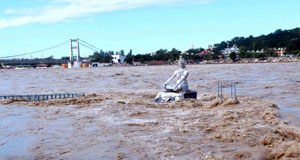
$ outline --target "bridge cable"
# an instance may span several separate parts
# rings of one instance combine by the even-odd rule
[[[61,43],[55,45],[51,47],[46,48],[39,50],[35,51],[22,54],[15,55],[11,56],[0,57],[0,59],[8,58],[17,57],[28,55],[34,54],[42,52],[56,48],[60,47],[69,43],[69,40],[65,41]]]
[[[78,39],[83,42],[87,45],[88,45],[93,48],[96,49],[98,50],[96,51],[100,51],[100,49],[88,43],[81,39]],[[82,44],[82,43],[81,42],[81,44]]]
[[[100,50],[97,50],[82,43],[79,43],[79,44],[92,50],[98,52]]]

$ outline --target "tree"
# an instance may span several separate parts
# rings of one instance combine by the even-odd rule
[[[54,59],[54,56],[52,55],[46,58],[44,59]]]
[[[122,50],[119,52],[121,56],[125,56],[124,50]],[[131,50],[131,52],[132,52],[132,51]]]
[[[101,54],[97,52],[93,52],[95,53],[91,56],[90,57],[91,61],[94,62],[100,62],[101,56]],[[101,49],[100,53],[102,51]]]
[[[217,53],[213,54],[212,55],[212,59],[215,60],[219,59],[220,54],[215,54]]]
[[[133,60],[133,58],[134,58],[132,54],[132,50],[130,48],[130,52],[126,55],[125,61],[130,64],[132,64]]]
[[[149,54],[138,54],[134,56],[134,60],[135,62],[139,62],[143,63],[148,62],[153,60],[153,57]]]
[[[154,55],[154,60],[161,61],[168,61],[169,57],[168,54],[167,56],[168,50],[166,49],[159,49],[161,50],[157,50],[155,56]]]
[[[239,49],[240,54],[240,58],[246,58],[247,47],[243,45],[244,46],[240,46]]]
[[[63,56],[65,57],[61,57],[61,60],[69,60],[70,58],[71,57]]]
[[[94,54],[90,56],[89,55],[89,60],[90,58],[92,62],[108,63],[110,63],[112,59],[113,52],[111,51],[104,52],[103,50],[100,50],[100,52],[94,52]]]
[[[232,54],[231,52],[229,56],[231,60],[232,58],[233,62],[237,57],[237,56],[235,52],[232,52]]]
[[[175,60],[179,59],[181,53],[182,52],[174,48],[172,50],[168,52],[169,56],[169,61],[177,61]]]
[[[299,53],[298,52],[297,57],[300,57],[300,50]]]
[[[112,55],[110,54],[106,54],[102,60],[100,61],[106,63],[111,63],[112,59]]]

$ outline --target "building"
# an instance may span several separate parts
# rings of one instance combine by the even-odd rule
[[[194,49],[194,45],[192,44],[191,43],[190,49]]]
[[[239,47],[238,49],[237,45],[233,45],[232,47],[228,47],[221,51],[221,52],[224,56],[225,58],[229,57],[230,53],[234,52],[234,53],[238,54],[239,52]]]
[[[278,55],[280,57],[284,56],[285,51],[286,53],[286,48],[273,48],[274,53]]]
[[[120,55],[112,55],[112,62],[117,64],[118,63],[124,63],[125,62],[125,58],[127,57]]]
[[[200,55],[214,54],[213,50],[215,49],[213,48],[217,48],[212,46],[213,45],[209,45],[208,48],[203,50],[199,55],[202,54]]]
[[[91,65],[91,67],[106,67],[111,66],[111,63],[105,63],[93,62]]]
[[[263,49],[259,50],[248,50],[247,53],[251,53],[264,54],[265,52],[265,50]]]

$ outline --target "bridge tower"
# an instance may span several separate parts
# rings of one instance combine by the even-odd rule
[[[71,46],[71,50],[70,61],[74,61],[74,55],[73,54],[75,49],[75,52],[77,52],[76,60],[79,61],[80,61],[80,52],[79,39],[71,39],[70,42]]]
[[[79,68],[81,63],[80,60],[80,47],[79,38],[75,39],[71,39],[70,42],[71,48],[70,57],[69,68],[76,67],[74,68]],[[77,56],[74,56],[74,53],[77,53]]]

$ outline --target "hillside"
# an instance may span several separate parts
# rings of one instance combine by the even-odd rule
[[[224,41],[218,44],[215,44],[215,46],[218,46],[215,51],[218,53],[222,50],[227,47],[227,42],[229,43],[229,47],[230,46],[237,44],[241,50],[242,51],[246,51],[246,50],[250,51],[255,50],[260,50],[262,49],[267,50],[271,48],[286,48],[286,53],[291,54],[298,54],[300,50],[300,28],[294,28],[296,29],[287,30],[283,30],[279,29],[274,32],[267,35],[263,35],[256,37],[251,36],[247,37],[236,37],[231,40],[226,42]]]

